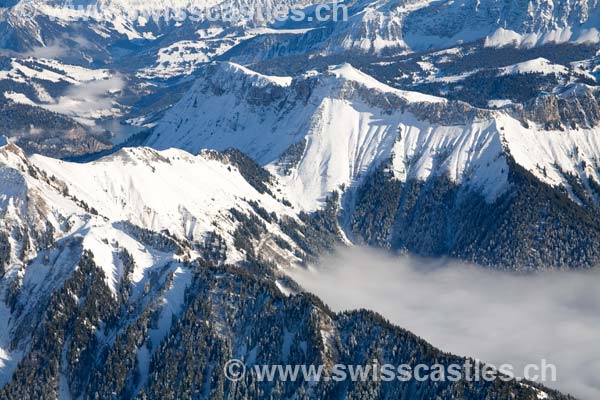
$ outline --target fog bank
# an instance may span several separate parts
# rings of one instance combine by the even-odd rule
[[[600,272],[550,272],[527,276],[492,271],[455,262],[426,260],[405,256],[393,256],[363,248],[342,249],[336,256],[327,257],[309,270],[294,270],[291,274],[303,287],[319,296],[336,311],[360,308],[367,308],[378,312],[396,324],[422,337],[442,350],[479,359],[497,365],[510,362],[519,371],[528,363],[538,364],[542,358],[557,366],[558,382],[544,382],[548,386],[584,399],[600,399]]]

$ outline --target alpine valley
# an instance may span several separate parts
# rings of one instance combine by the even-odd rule
[[[449,354],[368,310],[337,313],[288,277],[289,270],[310,265],[337,248],[359,245],[432,258],[448,257],[489,268],[524,273],[554,270],[592,270],[600,264],[600,9],[599,0],[354,0],[343,2],[347,19],[318,22],[316,4],[309,0],[204,1],[201,7],[250,11],[234,19],[172,18],[168,12],[189,10],[195,3],[185,0],[0,0],[0,263],[0,399],[474,399],[499,400],[570,399],[574,398],[531,381],[351,382],[259,381],[250,375],[234,383],[222,375],[226,361],[236,358],[251,364],[326,365],[462,363],[466,358]],[[272,17],[275,6],[290,13],[286,19]],[[291,11],[300,9],[308,16],[299,22]]]

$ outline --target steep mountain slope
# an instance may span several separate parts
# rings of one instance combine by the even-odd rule
[[[399,179],[425,180],[430,174],[446,175],[459,184],[467,181],[493,198],[505,190],[507,155],[543,181],[554,186],[570,184],[565,174],[571,174],[583,181],[600,181],[596,166],[599,149],[596,136],[598,107],[594,92],[582,87],[580,97],[575,89],[560,97],[550,96],[543,107],[497,111],[478,109],[461,102],[394,89],[379,82],[346,64],[322,73],[311,72],[295,78],[264,76],[232,63],[210,64],[192,89],[160,122],[147,141],[148,145],[160,149],[175,146],[194,153],[204,147],[220,150],[233,146],[241,148],[260,163],[269,166],[291,190],[297,189],[298,203],[309,209],[314,208],[326,194],[342,185],[350,185],[374,167],[393,157],[394,172]],[[569,109],[572,102],[571,115],[560,115]],[[576,120],[578,114],[585,115],[584,119]]]
[[[109,157],[87,164],[74,164],[40,156],[26,157],[21,149],[10,143],[0,148],[0,241],[1,245],[0,266],[3,325],[0,332],[1,383],[5,383],[36,340],[36,326],[42,323],[46,306],[74,274],[82,257],[94,257],[93,270],[103,278],[97,283],[112,302],[116,296],[125,296],[132,301],[130,311],[134,316],[152,305],[158,312],[165,307],[165,322],[154,328],[153,338],[157,344],[166,333],[172,314],[176,312],[190,278],[189,270],[182,263],[201,256],[213,263],[252,261],[258,251],[263,262],[278,262],[280,266],[300,260],[302,250],[282,229],[291,234],[302,231],[303,222],[295,219],[295,212],[272,194],[275,183],[270,175],[241,154],[234,152],[219,153],[210,152],[198,157],[176,150],[160,153],[150,149],[126,149]]]
[[[391,88],[347,65],[331,68],[325,73],[310,73],[294,78],[268,77],[230,63],[208,65],[202,78],[155,128],[147,143],[156,148],[178,147],[194,152],[205,146],[219,150],[233,146],[242,148],[279,178],[285,193],[295,206],[308,210],[317,210],[332,191],[343,191],[340,221],[348,237],[374,244],[430,255],[450,254],[486,264],[514,268],[582,267],[594,265],[599,260],[595,245],[600,237],[595,213],[598,207],[600,174],[599,161],[597,92],[584,86],[577,86],[559,95],[550,95],[526,106],[497,110],[477,109],[464,103]],[[521,194],[529,199],[532,214],[519,220],[511,216],[522,204]],[[400,187],[381,193],[395,198],[378,198],[377,175],[383,173],[388,185]],[[548,202],[554,203],[556,221],[546,220]],[[568,239],[575,249],[558,248],[558,238]],[[436,217],[461,223],[436,224]],[[481,221],[477,215],[488,215],[492,224]],[[517,250],[509,250],[515,241],[522,243]],[[376,216],[384,207],[390,207],[385,215]],[[575,226],[563,222],[572,219]]]
[[[204,147],[222,149],[233,146],[238,147],[262,164],[268,164],[275,169],[279,164],[290,163],[280,178],[290,190],[298,189],[291,198],[302,208],[315,209],[329,192],[356,179],[374,164],[378,164],[390,155],[399,134],[402,113],[398,111],[405,107],[414,108],[414,112],[426,114],[428,108],[445,108],[449,104],[443,99],[389,88],[347,65],[332,69],[325,74],[309,73],[296,79],[264,76],[234,64],[226,63],[207,66],[204,75],[182,100],[161,121],[147,141],[147,145],[160,149],[175,146],[194,152]]]

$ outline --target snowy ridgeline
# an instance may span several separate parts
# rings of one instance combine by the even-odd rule
[[[431,176],[448,176],[452,181],[484,193],[490,202],[507,189],[508,161],[509,157],[543,182],[553,186],[563,185],[568,189],[573,176],[583,182],[600,182],[598,128],[571,128],[562,126],[550,130],[512,109],[492,111],[474,109],[466,104],[426,95],[391,88],[346,64],[331,68],[325,73],[309,73],[293,78],[264,76],[230,62],[208,66],[202,79],[162,119],[146,143],[150,146],[163,150],[174,146],[194,153],[205,147],[221,150],[231,147],[240,148],[279,177],[288,198],[298,207],[310,210],[318,208],[329,193],[342,187],[355,187],[380,164],[390,161],[395,176],[401,180],[426,180]]]

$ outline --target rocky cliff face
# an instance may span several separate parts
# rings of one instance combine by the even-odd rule
[[[524,104],[523,111],[523,118],[542,125],[547,129],[563,129],[567,127],[571,129],[584,128],[594,128],[600,124],[600,115],[599,96],[598,91],[593,88],[582,86],[576,86],[566,89],[562,94],[545,94],[537,97]]]

